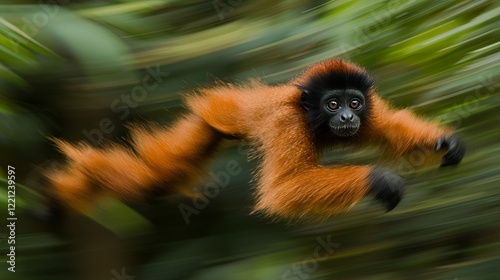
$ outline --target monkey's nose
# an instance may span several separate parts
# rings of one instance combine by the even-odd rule
[[[340,120],[343,122],[344,122],[348,121],[346,120],[353,121],[354,117],[353,114],[343,114],[340,116]]]

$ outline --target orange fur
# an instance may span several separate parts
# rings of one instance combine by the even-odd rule
[[[68,157],[68,163],[63,169],[47,171],[46,175],[57,195],[63,203],[82,212],[91,209],[92,200],[103,194],[110,194],[125,200],[139,200],[165,193],[181,193],[189,195],[203,175],[203,171],[208,159],[214,154],[217,146],[222,139],[222,135],[207,124],[203,119],[191,114],[178,121],[172,128],[168,129],[156,126],[146,127],[132,126],[132,142],[136,153],[125,147],[114,144],[102,149],[93,148],[86,144],[72,145],[59,140],[54,141],[62,152]]]
[[[370,118],[369,129],[369,137],[382,143],[387,147],[387,152],[394,156],[398,157],[417,149],[434,152],[437,139],[442,136],[452,134],[451,130],[444,128],[438,126],[434,123],[422,120],[417,117],[408,109],[400,110],[396,110],[391,108],[379,97],[375,94],[371,94],[370,99],[374,109]]]
[[[230,133],[243,135],[253,141],[262,156],[262,161],[257,189],[257,202],[255,210],[276,216],[293,217],[311,214],[316,214],[323,217],[346,210],[353,206],[363,198],[368,191],[366,179],[371,168],[366,166],[356,166],[328,167],[318,166],[319,158],[318,152],[313,148],[313,144],[300,102],[300,90],[291,85],[271,87],[260,84],[253,84],[251,88],[227,88],[227,93],[222,95],[214,94],[208,90],[205,95],[192,97],[196,102],[188,101],[194,112],[204,116],[208,110],[217,110],[211,104],[221,105],[230,102],[230,110],[223,110],[227,114],[234,114],[231,125],[238,128]],[[217,114],[209,114],[210,125],[218,125]]]
[[[288,84],[279,86],[269,86],[257,83],[240,87],[230,86],[206,90],[202,90],[202,95],[191,97],[187,102],[193,111],[206,119],[209,124],[226,133],[244,136],[249,139],[259,148],[258,153],[262,157],[256,193],[257,199],[255,210],[274,216],[289,217],[312,215],[324,217],[348,210],[369,193],[368,182],[368,174],[373,168],[369,166],[341,166],[327,167],[319,165],[319,156],[313,144],[303,109],[300,102],[301,92],[295,85],[301,81],[309,78],[321,71],[329,71],[334,68],[346,71],[362,71],[361,67],[338,60],[330,60],[316,64],[305,70],[304,74]],[[393,110],[372,91],[369,95],[374,109],[368,118],[370,128],[363,133],[356,142],[365,143],[379,142],[388,146],[387,152],[401,155],[416,149],[434,150],[437,139],[451,132],[433,123],[423,121],[407,110]]]
[[[255,209],[270,215],[284,217],[294,217],[312,214],[324,217],[350,209],[369,192],[368,176],[373,167],[367,166],[337,166],[329,167],[319,165],[319,153],[315,148],[301,103],[301,91],[296,85],[322,72],[334,69],[345,71],[363,71],[360,67],[340,60],[328,60],[313,65],[304,71],[303,75],[284,85],[270,86],[254,81],[244,86],[224,85],[200,90],[199,94],[188,96],[186,102],[192,113],[179,121],[169,129],[154,127],[145,128],[137,126],[131,126],[135,154],[123,147],[114,145],[104,149],[95,149],[83,144],[75,146],[59,141],[58,146],[70,159],[65,169],[48,172],[47,176],[61,199],[71,205],[84,209],[86,204],[101,192],[112,193],[123,199],[134,198],[143,198],[154,189],[164,185],[166,192],[188,193],[194,186],[217,145],[222,139],[222,134],[237,136],[251,141],[261,157],[256,193],[257,201]],[[373,108],[368,118],[368,127],[358,138],[361,143],[377,142],[386,144],[390,153],[400,155],[419,148],[433,150],[438,138],[451,133],[435,124],[421,120],[407,110],[393,110],[372,91],[368,94]]]

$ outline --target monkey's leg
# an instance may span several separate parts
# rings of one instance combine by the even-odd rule
[[[178,121],[169,129],[153,128],[142,128],[136,127],[132,129],[133,142],[135,150],[148,167],[152,170],[155,175],[156,180],[163,183],[168,187],[167,191],[172,192],[178,192],[186,194],[192,194],[196,183],[205,174],[205,170],[209,161],[216,152],[219,145],[224,138],[223,134],[212,127],[202,118],[194,114],[190,114]]]
[[[169,128],[157,127],[132,127],[131,131],[136,154],[126,147],[118,145],[111,145],[107,148],[97,149],[85,144],[73,145],[60,141],[56,141],[57,145],[68,158],[68,164],[61,169],[47,171],[46,175],[56,195],[63,203],[79,210],[88,210],[93,199],[104,193],[128,200],[139,199],[144,199],[160,193],[190,193],[195,183],[201,176],[208,161],[215,152],[218,145],[223,140],[223,135],[212,128],[200,118],[194,115],[188,115]]]
[[[97,149],[84,144],[79,144],[75,146],[65,142],[60,141],[56,141],[58,146],[68,159],[66,165],[59,169],[49,169],[45,173],[51,187],[51,191],[55,197],[56,201],[62,204],[83,212],[90,210],[95,199],[105,193],[124,199],[140,199],[145,197],[148,193],[148,189],[157,181],[155,175],[149,167],[145,165],[143,161],[126,148],[118,145],[112,146],[105,149]]]

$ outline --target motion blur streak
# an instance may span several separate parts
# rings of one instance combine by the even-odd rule
[[[500,10],[498,1],[365,0],[318,1],[314,0],[248,1],[225,0],[203,1],[19,0],[0,1],[0,235],[0,279],[117,279],[500,279],[500,172],[500,121],[498,17]],[[178,207],[181,203],[191,205],[194,200],[171,197],[146,204],[124,204],[111,199],[102,201],[100,210],[92,216],[69,214],[60,219],[49,219],[44,197],[46,189],[37,168],[52,164],[57,155],[47,136],[73,141],[85,140],[91,144],[106,145],[106,139],[127,144],[127,123],[150,121],[168,124],[182,114],[181,95],[221,80],[232,83],[258,77],[268,83],[284,82],[297,75],[304,66],[334,55],[362,65],[377,78],[378,93],[398,107],[410,106],[419,114],[457,128],[468,148],[464,162],[454,170],[422,170],[421,156],[415,154],[391,167],[407,179],[407,195],[396,211],[385,214],[366,201],[345,215],[340,215],[320,224],[290,224],[270,223],[261,217],[248,215],[253,204],[252,185],[248,184],[255,161],[248,161],[242,147],[227,148],[210,168],[214,174],[224,171],[229,160],[235,160],[242,171],[235,176],[186,222]],[[7,192],[7,165],[16,167],[16,273],[8,271]],[[374,163],[380,156],[375,150],[341,151],[325,155],[324,164],[349,163]],[[316,250],[318,238],[326,237],[333,244],[342,244],[331,254]],[[151,69],[161,69],[161,81],[151,79]],[[94,143],[82,131],[92,132],[91,139],[105,140]],[[138,85],[145,88],[144,93],[133,91]]]

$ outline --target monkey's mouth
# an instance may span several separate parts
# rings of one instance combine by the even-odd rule
[[[343,137],[347,137],[355,135],[358,131],[359,129],[359,125],[343,125],[341,126],[337,126],[331,127],[333,133],[339,136]]]

